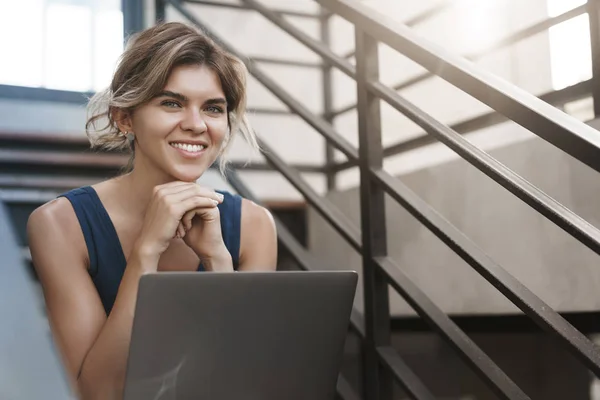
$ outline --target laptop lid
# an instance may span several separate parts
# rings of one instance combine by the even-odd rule
[[[0,322],[0,394],[0,399],[23,400],[37,399],[60,400],[71,398],[66,376],[54,346],[48,323],[43,314],[43,301],[27,271],[25,262],[22,256],[14,233],[10,224],[5,204],[0,201]]]
[[[140,282],[132,335],[124,400],[150,399],[173,400],[177,399],[312,400],[333,400],[357,282],[357,274],[353,272],[329,271],[319,272],[160,273],[143,276]]]

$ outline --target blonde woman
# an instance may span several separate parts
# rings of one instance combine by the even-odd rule
[[[244,65],[195,29],[179,23],[166,23],[147,29],[131,39],[121,59],[109,89],[92,98],[89,105],[90,115],[86,128],[93,145],[131,150],[130,172],[90,187],[76,189],[38,208],[29,218],[28,233],[33,262],[42,285],[52,329],[74,387],[83,399],[117,399],[122,393],[138,283],[140,275],[164,271],[194,271],[275,270],[278,246],[273,220],[266,210],[238,196],[202,187],[194,182],[225,152],[232,135],[240,131],[251,144],[257,144],[245,116],[246,92]]]

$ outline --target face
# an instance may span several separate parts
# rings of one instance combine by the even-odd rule
[[[166,176],[167,180],[195,181],[206,171],[219,155],[224,141],[228,134],[227,104],[218,75],[211,69],[205,66],[187,65],[174,68],[162,92],[149,102],[135,109],[130,119],[132,131],[135,135],[136,156],[135,167],[151,168],[159,171]]]

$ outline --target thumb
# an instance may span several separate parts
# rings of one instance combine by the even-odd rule
[[[192,221],[195,215],[196,215],[196,210],[198,209],[192,209],[184,214],[183,218],[182,218],[181,222],[186,231],[190,230],[192,226]]]

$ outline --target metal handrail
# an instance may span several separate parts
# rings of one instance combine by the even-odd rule
[[[466,55],[463,57],[469,60],[474,61],[490,54],[495,51],[535,35],[563,22],[567,21],[585,13],[588,6],[585,4],[553,17],[549,18],[511,34],[492,43],[483,50]],[[400,91],[437,75],[430,72],[426,72],[392,86],[393,90]],[[356,108],[357,104],[351,104],[333,112],[333,116],[336,117],[352,110]]]
[[[300,192],[315,209],[358,253],[362,252],[362,245],[358,229],[333,205],[329,201],[318,196],[316,192],[305,182],[302,177],[275,154],[264,142],[260,145],[267,146],[264,157],[289,180]],[[491,373],[495,371],[500,374],[501,371],[491,359],[477,346],[472,341],[464,342],[465,338],[457,337],[444,328],[443,336],[449,339],[459,350],[460,354],[468,359],[476,372],[480,372],[478,368],[482,365],[487,367],[484,371]],[[417,313],[429,321],[439,321],[437,315],[443,312],[432,304],[420,304],[420,300],[411,289],[417,286],[406,277],[404,282],[408,282],[410,286],[403,286],[403,290],[398,293],[411,303],[419,302],[419,305],[414,307]],[[506,375],[496,376],[490,383],[498,393],[498,387],[510,387],[509,394],[514,391],[514,383]],[[385,271],[384,265],[386,261],[375,259],[376,263]],[[458,330],[455,324],[450,320],[446,325]],[[465,237],[470,249],[477,247]],[[390,283],[395,287],[399,281],[390,279]],[[562,327],[561,329],[571,332],[574,328]],[[550,309],[549,313],[555,313],[545,304],[546,308]],[[464,350],[471,346],[469,353]],[[408,200],[410,204],[414,204],[412,200]],[[392,196],[397,192],[391,191]],[[395,179],[390,176],[388,179]]]
[[[524,395],[520,390],[510,379],[445,313],[429,299],[427,295],[413,283],[409,277],[388,257],[375,259],[378,265],[386,275],[390,283],[394,288],[421,317],[430,325],[433,330],[438,332],[441,336],[476,373],[494,389],[496,393],[502,397],[507,398],[504,394],[517,393],[521,399]]]
[[[540,99],[557,107],[563,106],[566,103],[584,98],[592,93],[593,81],[590,79],[559,90],[547,92],[539,96]],[[506,117],[496,111],[492,111],[463,121],[451,124],[449,128],[461,134],[469,133],[477,130],[491,127],[509,120]],[[390,145],[384,149],[384,157],[389,157],[434,143],[438,143],[438,140],[433,136],[425,132],[413,138],[395,143]],[[333,168],[336,173],[347,169],[356,166],[356,162],[346,161],[336,164]]]
[[[418,37],[414,32],[371,8],[354,0],[315,0],[322,5],[335,12],[381,42],[386,44],[446,80],[483,103],[500,112],[509,118],[597,171],[600,171],[600,135],[598,131],[561,112],[527,92],[477,67],[467,60],[451,54],[444,49]]]
[[[600,137],[595,130],[563,114],[531,95],[513,87],[413,35],[409,30],[397,26],[384,16],[352,0],[316,0],[321,4],[358,26],[367,34],[401,52],[430,70],[440,71],[439,65],[445,66],[439,75],[463,90],[595,169],[600,171]],[[538,325],[555,336],[596,374],[600,377],[600,351],[582,334],[490,258],[469,239],[392,176],[363,162],[361,169],[369,180],[382,188],[524,312]],[[388,102],[506,188],[596,252],[600,251],[600,232],[483,152],[471,146],[456,132],[427,115],[377,81],[368,81],[362,76],[360,82],[367,92]],[[478,347],[454,332],[455,325],[386,257],[373,257],[376,267],[385,273],[390,284],[414,307],[416,311],[436,328],[503,399],[528,398]],[[294,169],[290,167],[263,142],[266,159],[288,179],[332,226],[358,251],[363,250],[359,232],[333,204],[319,197]],[[323,135],[329,143],[339,149],[353,162],[359,161],[358,152],[325,121],[313,114],[252,64],[248,63],[248,70],[253,75],[290,108]],[[352,65],[284,20],[281,16],[253,0],[241,0],[248,7],[256,10],[323,57],[326,63],[337,67],[356,80],[357,72]],[[397,354],[385,346],[375,348],[381,360],[403,384],[413,398],[429,398],[426,390],[420,392],[420,381],[402,362]],[[176,0],[165,0],[233,53],[237,54],[233,48],[217,38]],[[369,337],[369,326],[365,329],[353,313],[352,323],[357,331]],[[304,251],[299,246],[295,251],[298,256]],[[304,258],[304,267],[311,263]]]
[[[589,223],[517,174],[471,143],[459,134],[436,120],[389,88],[380,83],[375,83],[368,88],[389,104],[458,154],[468,162],[490,177],[520,199],[595,252],[600,255],[600,230]]]
[[[409,118],[457,152],[469,162],[487,174],[526,203],[579,240],[594,251],[600,254],[600,231],[585,221],[537,188],[458,135],[458,134],[403,99],[391,89],[378,82],[367,82],[368,89]],[[248,7],[254,9],[271,21],[307,46],[327,59],[335,65],[342,67],[344,72],[351,77],[356,78],[356,70],[350,63],[335,54],[320,43],[313,39],[280,16],[255,0],[242,0]],[[577,122],[584,128],[584,135],[594,136],[598,144],[597,150],[600,157],[600,135],[596,130],[565,115],[548,104],[542,102],[548,109],[550,117],[570,123]],[[279,97],[282,90],[275,85],[271,84],[271,91]],[[528,101],[539,100],[528,93],[524,98]],[[594,162],[600,167],[600,158]],[[337,133],[331,132],[332,136],[337,136],[342,139]],[[295,106],[290,108],[295,112]],[[371,11],[367,6],[362,7]],[[331,9],[337,10],[328,4]],[[322,0],[327,4],[328,0]],[[542,119],[545,114],[541,113]]]
[[[381,360],[394,374],[397,380],[410,397],[417,400],[435,400],[436,398],[426,386],[422,384],[419,379],[410,368],[399,356],[395,349],[389,346],[377,348],[377,353]]]
[[[433,7],[411,18],[405,22],[405,25],[409,27],[414,27],[425,21],[429,20],[437,15],[442,13],[456,4],[455,0],[445,0],[444,2],[438,3]],[[355,56],[355,49],[342,55],[343,59],[348,59]]]

